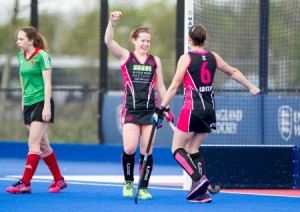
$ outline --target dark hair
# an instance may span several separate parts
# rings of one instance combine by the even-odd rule
[[[130,41],[132,38],[137,39],[139,35],[139,34],[143,32],[151,34],[150,32],[150,28],[146,27],[141,27],[137,28],[131,31],[130,36]]]
[[[203,46],[206,39],[206,29],[201,25],[193,25],[189,30],[189,35],[192,40],[194,45],[199,46]]]
[[[29,27],[24,27],[19,30],[19,31],[24,31],[29,40],[33,40],[33,43],[34,47],[38,47],[42,49],[48,53],[50,53],[50,51],[47,45],[47,41],[46,40],[37,30],[37,29],[31,26],[27,26]]]

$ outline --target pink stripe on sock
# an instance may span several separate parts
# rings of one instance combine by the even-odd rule
[[[176,153],[175,157],[178,162],[184,167],[185,171],[187,171],[189,175],[192,175],[194,172],[192,168],[186,161],[179,153]]]

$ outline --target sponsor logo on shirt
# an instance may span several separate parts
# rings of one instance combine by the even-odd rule
[[[134,65],[133,68],[134,71],[151,71],[151,66],[145,65]]]

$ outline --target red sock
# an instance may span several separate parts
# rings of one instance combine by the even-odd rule
[[[40,156],[38,153],[31,153],[29,152],[27,156],[25,169],[23,174],[22,181],[27,185],[29,185],[32,178],[37,168],[39,162]]]
[[[58,165],[57,160],[53,151],[51,151],[51,153],[45,157],[43,157],[43,159],[46,164],[49,168],[53,176],[54,180],[58,180],[62,178],[62,176]]]

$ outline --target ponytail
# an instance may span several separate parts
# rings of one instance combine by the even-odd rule
[[[49,54],[50,54],[50,51],[48,47],[47,41],[44,36],[37,31],[37,29],[31,26],[27,27],[24,27],[19,30],[20,31],[24,31],[29,40],[33,40],[33,44],[35,48],[36,47],[40,48],[45,51]]]

